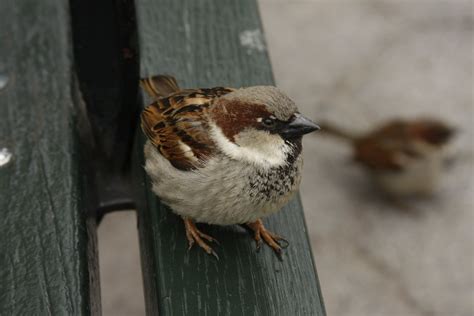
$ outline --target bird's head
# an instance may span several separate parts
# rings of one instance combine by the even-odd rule
[[[451,140],[455,133],[455,129],[444,122],[436,119],[427,118],[423,118],[415,121],[410,125],[409,132],[416,137],[434,146],[442,146],[446,144]]]
[[[255,86],[234,91],[219,98],[212,105],[209,113],[211,125],[211,137],[223,153],[234,159],[246,161],[265,168],[286,165],[290,159],[294,159],[301,152],[301,140],[303,135],[319,129],[315,123],[300,114],[294,102],[277,88],[270,86]]]

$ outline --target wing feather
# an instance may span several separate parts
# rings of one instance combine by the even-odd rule
[[[175,167],[182,170],[189,170],[202,167],[206,160],[215,153],[215,145],[209,136],[209,128],[205,116],[208,108],[213,101],[220,96],[228,93],[234,91],[234,89],[218,87],[210,89],[188,89],[178,91],[157,99],[143,110],[141,117],[141,124],[143,132],[151,142],[168,161]],[[153,91],[162,91],[154,87],[149,87],[148,90]],[[174,81],[167,78],[167,82],[177,82]],[[148,80],[147,85],[151,84],[152,80]]]
[[[407,123],[401,120],[396,120],[376,130],[368,136],[355,141],[355,159],[370,168],[378,170],[387,170],[400,171],[409,160],[420,158],[420,153],[416,151],[416,148],[413,144],[412,135],[409,134],[409,127]]]

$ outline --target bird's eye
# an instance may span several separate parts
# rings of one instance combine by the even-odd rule
[[[265,118],[264,120],[263,118],[262,124],[267,127],[270,127],[274,125],[275,124],[275,120],[271,118]]]

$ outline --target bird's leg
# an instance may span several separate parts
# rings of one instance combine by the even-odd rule
[[[218,244],[217,240],[210,236],[199,231],[192,220],[188,218],[183,217],[184,225],[185,223],[186,236],[188,240],[188,246],[189,244],[188,250],[190,250],[195,243],[196,243],[209,254],[219,259],[219,258],[213,249],[208,245],[206,243],[203,239],[204,239],[210,242],[214,242]]]
[[[275,234],[269,231],[265,228],[261,219],[256,220],[258,221],[247,223],[247,226],[254,231],[254,238],[256,242],[258,251],[260,248],[262,243],[262,239],[275,251],[280,258],[282,253],[282,248],[286,248],[289,244],[287,240],[282,237]],[[286,242],[284,246],[280,245],[280,241]]]

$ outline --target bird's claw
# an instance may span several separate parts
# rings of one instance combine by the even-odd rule
[[[288,248],[290,243],[289,242],[288,240],[282,237],[277,235],[273,235],[273,237],[277,243],[278,243],[280,247],[284,249]]]
[[[187,251],[189,252],[193,246],[195,242],[194,239],[188,239],[188,247]]]
[[[215,251],[208,245],[206,243],[203,239],[204,239],[210,242],[213,242],[219,245],[218,241],[214,238],[210,236],[199,231],[195,225],[190,219],[184,218],[185,227],[186,231],[186,236],[188,240],[188,252],[196,242],[207,254],[214,256],[219,261],[219,257]]]
[[[211,249],[211,251],[210,255],[214,256],[218,261],[219,259],[219,257],[215,251]]]
[[[260,239],[256,240],[258,239],[254,240],[256,241],[256,251],[257,253],[260,252],[262,243],[262,240]]]
[[[261,249],[262,239],[273,249],[279,259],[279,260],[283,260],[282,254],[283,254],[282,248],[286,248],[289,246],[289,242],[284,238],[272,233],[265,228],[262,221],[260,219],[256,221],[247,224],[254,232],[254,238],[256,242],[256,246],[257,252]],[[285,242],[282,246],[281,242]]]
[[[278,248],[280,249],[274,249],[277,257],[280,260],[278,261],[283,261],[283,253],[282,248]]]

